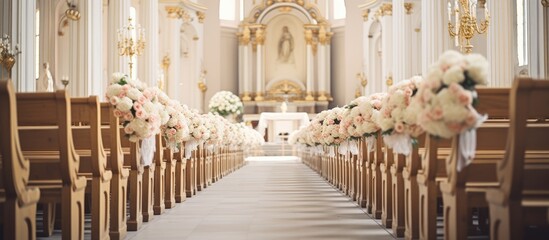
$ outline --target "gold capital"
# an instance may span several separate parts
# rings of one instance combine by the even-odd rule
[[[204,12],[200,11],[196,11],[196,13],[198,20],[199,23],[204,23],[204,20],[206,16]]]
[[[385,3],[380,6],[381,14],[381,16],[392,16],[392,4],[390,3]]]
[[[181,18],[184,14],[185,10],[182,8],[178,6],[166,6],[165,9],[166,10],[168,14],[168,18]]]
[[[406,10],[406,12],[405,13],[409,15],[414,12],[412,11],[413,5],[413,3],[404,3],[404,7]]]
[[[366,9],[368,10],[364,10],[362,14],[362,16],[364,21],[367,21],[369,16],[370,10],[371,9]]]

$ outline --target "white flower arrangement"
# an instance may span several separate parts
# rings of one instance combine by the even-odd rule
[[[404,134],[409,135],[414,138],[419,136],[423,131],[421,127],[417,125],[413,118],[417,116],[417,112],[415,112],[411,109],[408,109],[413,97],[417,91],[418,86],[422,80],[422,77],[417,76],[410,79],[402,81],[389,88],[387,96],[383,100],[382,108],[380,110],[375,119],[384,135],[399,134]]]
[[[238,115],[242,113],[243,109],[243,105],[239,97],[231,92],[227,91],[220,91],[215,94],[210,100],[209,105],[209,109],[212,113],[220,115],[225,117],[229,115],[234,114]]]
[[[174,100],[170,100],[166,106],[165,109],[169,116],[169,120],[165,124],[161,126],[163,136],[166,140],[168,147],[175,151],[181,148],[181,144],[186,141],[190,140],[189,124],[183,113],[183,109],[178,101]]]
[[[412,111],[417,111],[417,123],[427,132],[432,135],[444,138],[450,138],[465,131],[476,128],[482,121],[483,117],[477,112],[473,106],[476,96],[475,86],[478,84],[485,85],[487,82],[488,62],[484,57],[478,54],[464,55],[455,51],[447,51],[439,58],[438,62],[432,65],[428,74],[424,82],[419,86],[418,91],[412,102],[411,107]]]
[[[145,85],[137,80],[132,80],[122,73],[114,73],[112,78],[111,85],[107,88],[106,99],[115,107],[114,111],[114,115],[120,118],[123,126],[126,137],[128,137],[130,141],[135,142],[150,137],[159,132],[162,121],[163,120],[156,104],[152,102],[155,97],[153,92],[145,89]]]
[[[334,108],[330,110],[328,114],[324,120],[322,126],[322,140],[324,141],[324,145],[330,146],[335,145],[339,145],[348,138],[348,134],[345,132],[341,133],[339,130],[340,128],[340,124],[343,118],[344,108]]]

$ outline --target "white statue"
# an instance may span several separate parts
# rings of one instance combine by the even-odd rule
[[[282,103],[280,108],[281,108],[282,113],[286,113],[288,108],[287,104],[288,103],[284,102]]]
[[[293,64],[294,62],[293,54],[294,46],[294,40],[292,35],[287,26],[283,26],[279,41],[278,42],[278,61],[282,63],[286,63]]]
[[[38,80],[37,85],[37,91],[44,92],[53,92],[54,90],[53,81],[51,73],[49,69],[49,65],[46,61],[43,65],[44,69],[43,73]]]

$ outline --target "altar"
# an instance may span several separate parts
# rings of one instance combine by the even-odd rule
[[[309,115],[304,112],[288,112],[284,113],[278,112],[265,112],[260,114],[258,124],[256,128],[264,137],[267,129],[267,142],[281,142],[285,141],[290,133],[298,129],[303,126],[307,126],[310,121]]]

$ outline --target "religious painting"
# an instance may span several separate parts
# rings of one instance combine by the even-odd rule
[[[282,81],[291,81],[303,87],[306,81],[306,53],[303,23],[298,17],[288,14],[282,14],[273,18],[266,24],[265,59],[265,77],[266,91],[277,82]]]

